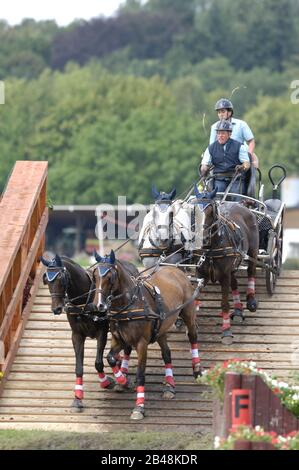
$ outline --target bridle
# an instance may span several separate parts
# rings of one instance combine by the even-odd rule
[[[61,297],[64,301],[67,296],[67,289],[70,283],[70,279],[69,274],[66,268],[64,267],[47,267],[45,274],[48,283],[51,283],[55,281],[55,279],[61,279],[62,286],[64,290],[64,293],[50,292],[50,296],[54,298],[55,297]]]
[[[172,210],[169,215],[169,236],[168,240],[162,248],[167,250],[168,249],[172,246],[174,240],[173,239],[173,223],[174,215]],[[160,208],[158,209],[162,212],[166,212],[171,205],[173,204],[173,200],[166,200],[160,199],[162,200],[158,200],[154,203]],[[149,236],[149,240],[152,245],[156,248],[161,248],[161,246],[158,246],[154,241],[151,236]],[[158,229],[159,230],[163,228],[163,226],[162,225],[158,225],[152,224],[152,228]]]
[[[196,204],[200,211],[204,213],[205,213],[206,209],[211,206],[212,208],[212,221],[214,221],[210,224],[206,224],[205,222],[202,226],[203,228],[203,234],[208,231],[208,235],[204,238],[204,240],[208,240],[208,243],[204,243],[203,247],[209,248],[211,245],[213,237],[216,235],[219,230],[219,226],[220,222],[218,216],[219,216],[215,200],[203,199],[196,203]]]
[[[118,270],[116,265],[112,264],[104,263],[99,263],[96,268],[98,272],[99,278],[105,278],[109,272],[111,276],[109,280],[109,292],[107,293],[102,290],[104,289],[97,288],[95,291],[101,293],[104,297],[104,301],[107,307],[108,315],[111,308],[113,302],[123,297],[128,296],[129,300],[128,304],[119,310],[119,312],[125,311],[127,309],[138,299],[138,292],[140,287],[134,276],[129,276],[134,283],[134,289],[128,293],[124,293],[116,295],[113,295],[116,289],[112,290],[116,280],[120,282]]]
[[[69,298],[67,291],[70,286],[70,275],[68,271],[64,266],[59,267],[47,267],[45,274],[48,283],[53,283],[56,279],[60,279],[62,284],[63,292],[50,292],[51,298],[62,298],[63,306],[74,307],[79,310],[82,306],[82,312],[84,312],[85,307],[89,304],[91,300],[91,296],[95,289],[93,289],[93,280],[91,276],[87,273],[90,279],[91,283],[91,288],[86,292],[78,296],[71,298]],[[77,305],[72,302],[86,296],[88,297],[85,303]]]

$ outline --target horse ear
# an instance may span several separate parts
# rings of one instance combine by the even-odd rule
[[[210,200],[214,199],[218,190],[218,187],[215,187],[213,191],[208,194],[208,199],[212,199]]]
[[[174,188],[171,192],[169,196],[171,197],[169,197],[171,201],[175,198],[176,194],[176,188]]]
[[[110,262],[113,266],[115,263],[116,258],[115,256],[115,252],[112,250],[111,249],[110,256]]]
[[[58,267],[62,267],[63,266],[62,261],[59,255],[56,254],[55,257],[56,266]]]
[[[94,250],[94,256],[97,262],[100,263],[102,259],[100,255],[98,254],[96,250]]]
[[[197,199],[200,199],[202,196],[203,195],[199,192],[198,187],[196,183],[194,183],[194,193]]]
[[[160,193],[157,189],[155,185],[152,185],[152,194],[155,200],[159,198],[160,197]]]
[[[50,263],[50,261],[46,259],[42,256],[41,256],[40,260],[44,266],[48,267]]]

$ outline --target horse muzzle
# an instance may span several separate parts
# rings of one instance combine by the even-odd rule
[[[60,315],[62,313],[63,309],[63,307],[61,306],[59,306],[55,308],[52,308],[52,313],[53,311],[54,315]]]
[[[98,311],[101,313],[106,313],[108,310],[108,305],[105,303],[99,303],[97,306]]]

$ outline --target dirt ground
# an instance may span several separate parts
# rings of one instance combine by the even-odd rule
[[[162,433],[114,433],[79,433],[61,432],[29,431],[0,430],[0,450],[120,450],[205,450],[212,449],[212,438],[210,434]]]

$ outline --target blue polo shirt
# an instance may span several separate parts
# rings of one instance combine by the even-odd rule
[[[231,136],[232,139],[244,144],[246,148],[247,146],[246,142],[255,138],[250,128],[246,122],[242,120],[234,118],[231,118],[231,121],[233,128]],[[211,127],[210,139],[209,143],[211,144],[217,140],[216,124],[220,121],[216,121]]]

